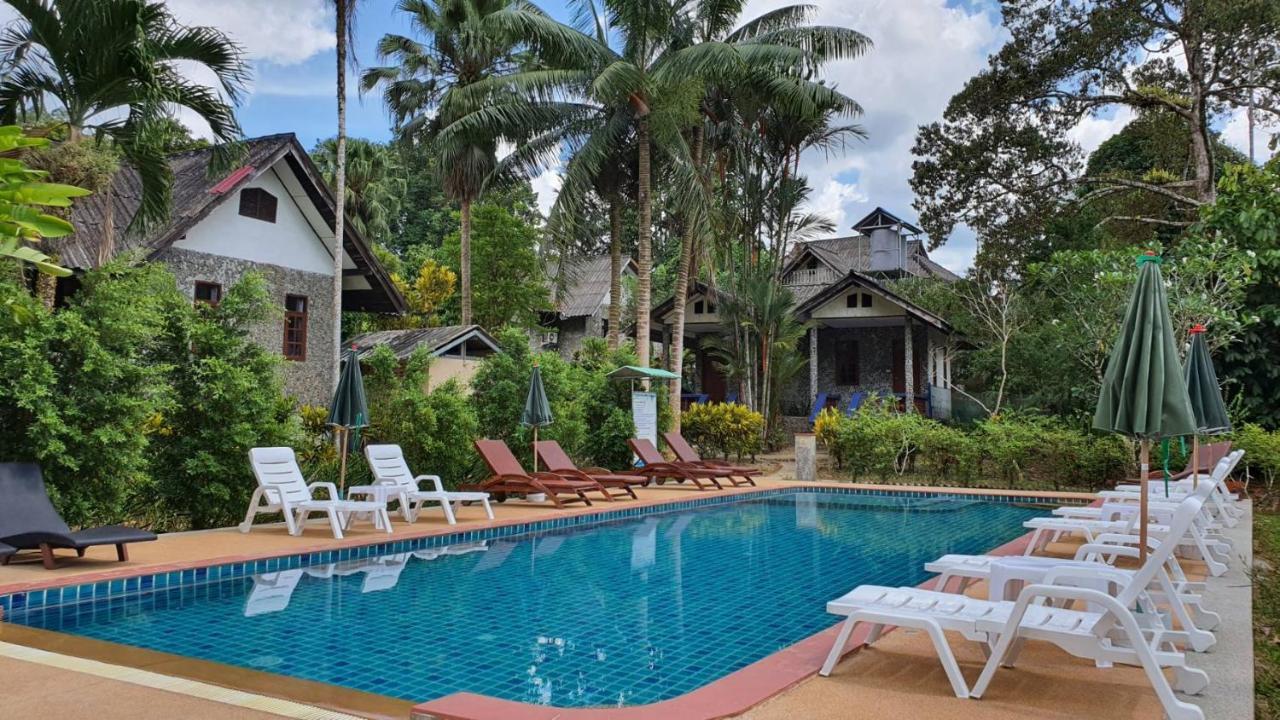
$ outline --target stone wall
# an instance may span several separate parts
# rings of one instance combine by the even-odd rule
[[[590,316],[577,317],[564,319],[560,321],[558,329],[558,346],[561,357],[568,361],[572,361],[575,355],[582,347],[584,340],[591,337],[603,338],[604,334],[604,321],[603,312],[598,312]]]
[[[842,405],[847,403],[852,393],[857,391],[887,393],[892,393],[893,342],[903,336],[902,326],[840,328],[818,327],[818,392],[840,393]],[[814,398],[810,395],[809,374],[805,372],[797,375],[788,386],[783,397],[783,413],[787,415],[802,413],[807,418]],[[857,341],[859,358],[859,383],[855,385],[837,384],[838,359],[836,355],[839,343],[849,340]],[[927,331],[917,322],[913,334],[913,342],[923,350],[927,341]],[[927,382],[927,368],[922,367],[920,373],[923,386],[915,388],[917,394],[924,393],[923,383]],[[803,345],[808,348],[807,340]]]
[[[176,277],[179,290],[189,297],[194,297],[195,281],[219,283],[226,292],[249,271],[259,271],[266,278],[274,304],[280,310],[278,315],[252,329],[251,337],[269,351],[280,354],[283,348],[283,311],[286,294],[302,295],[307,298],[308,317],[307,323],[306,359],[302,361],[283,361],[284,390],[304,403],[324,405],[330,401],[336,372],[332,351],[335,342],[332,312],[332,279],[326,275],[170,247],[156,257],[165,264]]]

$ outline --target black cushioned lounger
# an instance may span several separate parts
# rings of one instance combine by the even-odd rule
[[[45,488],[40,467],[33,463],[0,463],[0,542],[17,550],[40,549],[45,568],[52,569],[54,565],[53,550],[59,548],[74,549],[81,558],[91,546],[115,545],[119,561],[128,560],[126,544],[155,540],[157,535],[144,530],[122,526],[112,526],[72,531],[53,507]],[[0,550],[2,564],[8,564],[10,557]]]
[[[0,544],[0,558],[6,558],[16,552],[16,549],[8,545]]]

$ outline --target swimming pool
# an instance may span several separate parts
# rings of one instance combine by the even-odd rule
[[[1034,507],[951,496],[870,496],[825,492],[786,492],[710,504],[675,512],[659,508],[624,519],[486,539],[484,530],[460,535],[447,545],[429,541],[397,543],[394,553],[333,562],[304,558],[256,563],[259,573],[183,573],[178,582],[126,583],[105,593],[60,594],[59,604],[9,601],[7,621],[418,701],[466,691],[512,700],[566,707],[646,704],[687,693],[832,625],[824,603],[858,584],[913,585],[926,579],[922,564],[944,553],[980,553],[1022,534],[1021,521],[1046,512]]]

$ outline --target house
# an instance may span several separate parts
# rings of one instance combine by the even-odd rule
[[[131,252],[164,264],[176,276],[179,289],[195,302],[219,303],[223,292],[251,270],[266,276],[274,301],[281,310],[279,317],[254,329],[252,335],[261,345],[284,356],[285,391],[306,403],[327,404],[338,372],[333,354],[336,329],[332,304],[334,204],[317,168],[292,133],[246,139],[239,165],[228,173],[210,177],[208,169],[213,150],[203,149],[174,154],[168,159],[173,178],[171,217],[142,231],[126,230],[139,206],[140,182],[136,169],[121,167],[107,190],[75,203],[71,218],[77,232],[50,245],[63,265],[79,271],[95,267],[121,253]],[[374,256],[369,245],[348,223],[344,231],[342,308],[347,311],[395,314],[404,313],[405,303]],[[64,297],[77,289],[76,276],[60,281],[59,294]]]
[[[809,359],[807,377],[800,377],[783,392],[783,414],[807,420],[817,402],[846,409],[855,398],[875,394],[896,396],[904,406],[908,398],[919,411],[940,418],[950,417],[951,397],[950,352],[955,334],[950,324],[893,291],[890,280],[920,276],[950,283],[959,277],[929,258],[917,228],[880,207],[855,224],[856,235],[798,243],[782,270],[783,283],[795,294],[795,318],[810,325],[805,344]],[[685,313],[685,343],[694,355],[694,386],[685,392],[714,401],[737,396],[707,353],[707,337],[724,333],[717,291],[699,282],[689,294]],[[673,298],[655,308],[651,317],[665,347],[669,347],[674,311]]]
[[[549,283],[551,296],[555,299],[555,311],[543,314],[541,325],[547,329],[534,344],[539,349],[556,349],[566,359],[571,359],[581,348],[584,340],[589,337],[606,337],[609,331],[608,320],[611,297],[611,259],[609,255],[575,257],[559,262],[553,261],[548,263],[546,275]],[[622,267],[621,278],[636,277],[636,263],[630,258],[625,258]]]
[[[478,325],[376,331],[362,334],[351,338],[345,343],[357,351],[357,357],[365,361],[378,346],[386,345],[402,363],[419,350],[429,353],[434,358],[429,371],[428,389],[434,389],[450,379],[455,379],[468,386],[478,367],[481,360],[501,351],[497,341]]]

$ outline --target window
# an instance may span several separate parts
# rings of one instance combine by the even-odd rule
[[[854,308],[858,307],[858,293],[850,293],[846,298],[846,308]]]
[[[859,376],[859,349],[857,341],[841,341],[836,344],[836,382],[840,385],[858,385],[860,381]]]
[[[269,192],[259,188],[245,188],[240,192],[239,209],[239,215],[271,223],[276,223],[277,198]]]
[[[872,307],[873,301],[873,296],[868,293],[861,293],[861,306],[865,308]]]
[[[704,314],[704,301],[699,300],[694,303],[694,313],[699,315]]]
[[[194,300],[196,304],[203,303],[215,307],[220,303],[222,291],[222,287],[220,284],[206,281],[196,281],[194,288]]]
[[[707,314],[716,314],[716,306],[708,301],[706,308]]]
[[[307,314],[307,297],[299,295],[286,295],[285,304],[284,334],[283,343],[283,354],[286,359],[300,361],[306,360]]]

